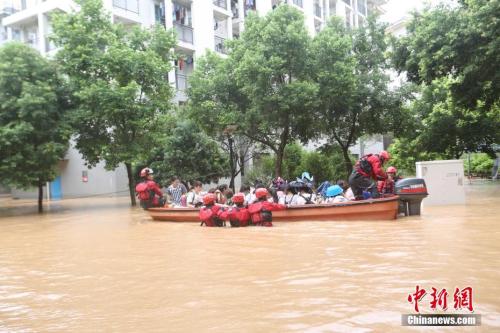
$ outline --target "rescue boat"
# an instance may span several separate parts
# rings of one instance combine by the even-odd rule
[[[290,206],[285,210],[273,212],[273,222],[290,222],[313,221],[321,221],[328,222],[350,220],[393,220],[397,218],[398,212],[398,195],[384,198],[329,204],[314,204]],[[167,222],[199,222],[198,214],[199,208],[182,208],[150,208],[148,211],[153,220]]]

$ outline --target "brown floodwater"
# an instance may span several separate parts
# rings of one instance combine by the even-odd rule
[[[277,223],[274,228],[247,228],[231,229],[203,228],[196,224],[174,224],[153,222],[143,210],[130,208],[126,198],[82,199],[51,203],[47,213],[38,216],[33,201],[0,199],[0,332],[333,332],[411,332],[444,331],[485,332],[500,331],[500,184],[467,185],[467,205],[424,208],[422,216],[389,221],[316,223]],[[407,301],[408,294],[414,292],[417,284],[428,290],[446,288],[450,294],[448,313],[453,313],[453,289],[472,286],[474,312],[482,315],[482,326],[455,328],[407,328],[401,326],[401,314],[413,313],[413,305]],[[420,307],[424,313],[431,313],[428,294]]]

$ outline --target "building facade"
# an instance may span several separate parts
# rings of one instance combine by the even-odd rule
[[[376,0],[139,0],[103,0],[104,7],[110,14],[110,19],[114,22],[126,25],[140,25],[146,28],[157,24],[176,30],[178,41],[176,50],[180,57],[175,62],[175,69],[168,74],[169,82],[176,88],[175,103],[182,104],[187,101],[186,90],[189,85],[189,78],[196,65],[196,59],[208,50],[212,50],[224,56],[227,52],[225,41],[239,36],[244,29],[245,18],[250,11],[255,11],[260,15],[264,15],[278,6],[285,3],[295,7],[303,12],[307,28],[312,36],[324,27],[330,17],[334,15],[341,17],[345,22],[346,26],[353,27],[363,24],[368,14],[377,9]],[[51,16],[56,12],[67,12],[78,10],[77,4],[70,0],[0,0],[0,44],[12,40],[23,42],[38,50],[42,54],[50,57],[57,51],[50,37],[52,31]],[[60,164],[60,175],[56,181],[48,186],[52,198],[73,197],[105,193],[114,193],[118,194],[126,192],[128,182],[123,165],[111,172],[105,170],[102,164],[92,169],[86,167],[81,156],[71,145],[66,157]]]

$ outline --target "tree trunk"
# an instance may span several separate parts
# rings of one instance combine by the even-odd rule
[[[276,158],[275,173],[275,177],[281,177],[282,173],[282,165],[284,154],[284,147],[282,148],[280,147],[276,153]]]
[[[41,213],[43,212],[43,183],[41,182],[39,182],[38,189],[38,212]]]
[[[350,175],[353,169],[352,161],[351,160],[349,154],[349,148],[347,147],[341,146],[342,152],[343,155],[345,168],[347,172],[347,178]]]
[[[236,173],[234,153],[233,144],[233,138],[228,134],[229,153],[230,163],[230,169],[231,177],[230,181],[229,188],[232,189],[233,193],[235,193],[235,189],[234,184]]]
[[[125,163],[125,164],[127,171],[129,187],[129,191],[130,195],[131,203],[132,206],[136,206],[136,202],[134,186],[134,181],[133,176],[131,163]]]

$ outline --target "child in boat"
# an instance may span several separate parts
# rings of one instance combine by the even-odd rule
[[[286,192],[284,196],[280,198],[279,202],[278,203],[285,205],[292,205],[297,195],[295,192],[293,187],[289,185],[286,188]]]
[[[220,185],[215,192],[216,199],[216,203],[221,204],[226,204],[227,200],[226,195],[228,190],[228,186],[225,184],[221,185]]]
[[[391,166],[386,169],[387,179],[379,181],[377,185],[378,186],[378,190],[380,194],[394,194],[395,192],[395,186],[394,186],[397,181],[401,179],[401,177],[397,176],[397,170],[395,167]]]
[[[284,205],[271,202],[267,201],[269,194],[266,188],[258,188],[255,193],[257,200],[254,204],[249,205],[248,210],[251,216],[251,221],[253,225],[272,227],[272,211],[281,210],[287,209]]]
[[[327,190],[326,194],[327,200],[326,198],[326,203],[337,203],[349,201],[348,199],[343,196],[343,188],[338,185],[331,185]]]
[[[315,204],[316,202],[316,196],[311,189],[308,184],[305,184],[304,186],[300,188],[300,191],[296,199],[295,204],[299,205],[310,204]]]
[[[161,207],[165,205],[166,201],[163,193],[160,189],[159,185],[153,180],[153,170],[150,168],[143,168],[140,173],[140,177],[142,178],[141,182],[137,184],[135,189],[137,197],[140,201],[140,204],[143,209],[154,207]]]
[[[237,193],[232,197],[232,201],[235,205],[227,211],[225,211],[220,215],[225,219],[230,221],[231,227],[245,227],[249,224],[250,218],[250,214],[248,210],[244,205],[245,197],[244,193]]]
[[[193,188],[188,192],[187,197],[187,206],[190,207],[195,207],[197,208],[202,206],[203,205],[203,201],[202,199],[205,193],[203,193],[202,188],[202,183],[199,181],[194,181],[193,186]]]
[[[201,226],[205,225],[208,227],[224,227],[224,220],[223,216],[224,208],[216,204],[215,199],[215,194],[211,193],[207,193],[203,198],[203,202],[205,206],[202,207],[199,212],[199,218],[201,221]]]

